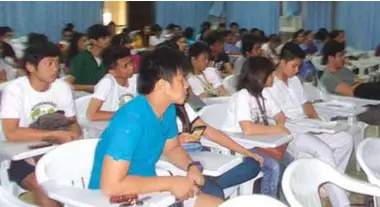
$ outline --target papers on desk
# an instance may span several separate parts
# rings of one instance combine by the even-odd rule
[[[354,110],[355,104],[350,102],[345,102],[337,100],[332,100],[330,101],[314,103],[313,105],[316,107],[325,107],[341,109],[343,108],[347,110],[348,109]]]
[[[320,133],[327,133],[334,134],[345,130],[348,128],[347,124],[341,123],[343,122],[331,121],[325,121],[321,120],[304,118],[305,119],[287,120],[286,123],[286,127],[293,133],[303,133],[307,132]]]

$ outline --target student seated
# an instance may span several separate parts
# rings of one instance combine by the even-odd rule
[[[161,37],[162,31],[162,27],[161,29],[160,25],[156,24],[152,26],[152,34],[149,38],[149,45],[150,47],[154,47],[159,44],[165,41],[165,40],[166,39]]]
[[[70,42],[70,45],[68,49],[68,52],[66,60],[65,71],[66,73],[70,71],[70,66],[71,60],[75,57],[80,53],[86,50],[87,42],[87,37],[85,34],[81,33],[74,33],[72,38]]]
[[[183,35],[185,36],[186,40],[187,47],[188,47],[194,43],[195,42],[194,33],[194,29],[192,27],[188,27],[184,30]]]
[[[263,159],[261,156],[246,149],[237,143],[222,132],[204,123],[188,103],[183,104],[185,105],[177,105],[177,123],[180,134],[178,136],[180,142],[183,148],[188,152],[199,152],[203,150],[203,147],[199,141],[201,137],[190,131],[196,127],[207,127],[204,131],[203,135],[212,141],[233,151],[241,154],[245,156],[243,163],[242,163],[218,177],[206,177],[205,181],[205,185],[202,192],[224,199],[225,197],[223,190],[229,187],[235,186],[248,181],[257,176],[260,171],[260,167],[263,163]]]
[[[301,67],[300,72],[298,76],[304,81],[308,82],[312,82],[316,80],[317,78],[317,71],[315,67],[311,62],[311,60],[306,60],[308,61],[304,61]],[[309,30],[304,33],[304,41],[300,46],[307,56],[312,56],[317,52],[317,48],[314,44],[313,42],[314,38],[314,32]]]
[[[314,44],[317,48],[317,54],[321,54],[322,52],[323,46],[330,40],[328,30],[324,28],[320,28],[315,35],[315,38],[313,42]]]
[[[321,78],[323,84],[329,93],[342,95],[345,96],[352,96],[360,98],[380,100],[380,83],[365,83],[357,78],[355,74],[345,67],[344,66],[345,59],[344,52],[344,45],[336,41],[329,41],[325,46],[323,50],[323,57],[322,64],[328,65]]]
[[[242,37],[242,43],[241,54],[237,59],[234,64],[234,68],[233,71],[235,75],[239,75],[241,71],[246,58],[253,56],[260,56],[262,53],[261,47],[262,45],[260,38],[252,34],[247,34]]]
[[[200,26],[200,32],[201,30],[200,34],[196,35],[195,41],[203,41],[206,36],[211,32],[211,23],[207,21],[203,22]]]
[[[334,40],[340,43],[344,44],[345,42],[345,34],[343,30],[333,30],[330,34],[330,39],[333,40]]]
[[[87,110],[87,118],[92,121],[103,120],[109,120],[119,108],[134,98],[137,94],[137,88],[136,83],[137,79],[137,75],[133,75],[134,69],[130,56],[130,50],[127,48],[119,46],[112,46],[105,49],[102,56],[103,63],[105,64],[108,69],[108,73],[100,80],[96,86]]]
[[[297,44],[291,42],[284,45],[284,46],[280,55],[280,61],[274,74],[275,76],[273,86],[268,89],[275,102],[285,114],[286,118],[291,119],[309,118],[314,119],[320,119],[313,106],[307,99],[302,83],[296,75],[297,74],[305,56],[305,54]],[[309,133],[305,134],[297,135],[293,141],[296,147],[299,152],[304,152],[314,157],[318,158],[336,168],[339,172],[344,173],[351,156],[353,145],[353,139],[351,135],[346,132],[340,132],[335,134],[325,134],[327,133],[313,134]],[[349,206],[350,204],[346,193],[343,189],[331,184],[326,184],[325,188],[329,195],[332,206],[336,207]]]
[[[224,39],[223,34],[222,34],[218,32],[211,32],[204,40],[204,42],[207,43],[211,50],[210,62],[209,66],[212,67],[216,68],[223,76],[232,74],[232,66],[230,62],[229,57],[224,51]]]
[[[336,41],[331,41],[325,44],[323,51],[323,56],[322,63],[328,65],[321,77],[321,81],[323,85],[329,93],[345,96],[376,100],[380,100],[380,84],[376,82],[372,82],[366,83],[357,78],[355,74],[344,66],[345,61],[344,52],[344,44],[340,43]],[[358,115],[357,119],[371,125],[380,125],[380,108],[376,107],[370,107],[368,111]]]
[[[182,59],[178,52],[168,47],[160,47],[149,53],[142,59],[138,82],[138,91],[140,95],[118,110],[103,133],[96,148],[93,166],[89,184],[89,189],[100,189],[102,193],[108,196],[131,194],[138,194],[167,191],[171,193],[178,199],[185,202],[185,206],[198,206],[211,207],[219,205],[222,200],[199,192],[204,184],[204,178],[202,174],[202,165],[198,162],[194,162],[180,145],[178,138],[178,132],[176,122],[176,113],[175,104],[183,104],[186,98],[186,91],[188,86],[181,67]],[[155,166],[162,153],[172,163],[181,169],[188,172],[188,176],[156,176]]]
[[[68,84],[61,80],[57,80],[59,69],[58,65],[60,51],[58,47],[51,42],[30,45],[25,51],[23,60],[25,69],[28,75],[23,77],[18,78],[7,85],[2,94],[2,99],[0,115],[2,122],[2,127],[4,135],[7,141],[11,142],[30,141],[48,141],[61,143],[65,143],[79,138],[81,131],[76,121],[76,112],[71,88]],[[10,179],[14,181],[19,185],[32,192],[32,198],[36,205],[41,206],[56,207],[60,206],[58,203],[48,198],[40,187],[35,176],[35,166],[33,162],[23,160],[18,161],[12,161],[9,170]],[[57,112],[58,111],[63,111],[65,117],[73,122],[70,131],[56,130],[38,130],[29,128],[37,119],[43,115]]]
[[[233,37],[231,32],[229,31],[224,32],[225,36],[226,34],[225,40],[226,38],[224,45],[224,51],[229,54],[235,54],[239,53],[240,50],[237,46],[236,48],[236,43],[234,41],[234,37]]]
[[[298,45],[302,45],[304,43],[305,37],[305,31],[303,29],[299,29],[301,30],[296,31],[293,35],[292,41],[290,41]]]
[[[238,34],[239,32],[239,38],[235,45],[237,46],[235,47],[241,48],[242,46],[242,42],[241,38],[246,34],[248,33],[247,29],[245,28],[240,28]]]
[[[263,56],[268,58],[269,59],[275,64],[279,63],[278,62],[278,58],[279,54],[278,49],[279,48],[281,44],[281,40],[280,36],[276,34],[273,34],[269,36],[269,41],[261,46],[262,54]]]
[[[236,43],[240,38],[238,31],[239,31],[239,24],[235,22],[231,22],[233,23],[229,23],[231,24],[229,25],[232,38],[232,41],[235,45]]]
[[[98,82],[107,72],[106,68],[102,62],[101,57],[101,51],[109,45],[110,37],[107,27],[99,24],[90,27],[87,32],[88,38],[91,44],[91,49],[83,51],[71,60],[70,65],[70,69],[69,76],[65,79],[68,83],[73,84],[75,90],[80,90],[90,92],[94,92],[94,87]]]
[[[195,42],[189,49],[189,56],[192,67],[192,73],[189,74],[187,80],[194,94],[202,98],[205,97],[228,96],[230,95],[223,86],[219,75],[215,68],[207,67],[209,58],[210,49],[208,45],[202,42]]]
[[[285,116],[270,97],[266,88],[272,86],[274,66],[269,59],[262,57],[248,57],[244,64],[240,75],[239,75],[237,88],[238,92],[233,95],[229,103],[227,110],[227,116],[223,125],[224,131],[238,132],[242,132],[247,135],[287,134],[290,132],[284,126],[285,120]],[[292,156],[285,151],[280,161],[266,153],[253,148],[249,151],[260,154],[264,159],[264,163],[262,169],[264,176],[261,185],[261,193],[267,195],[274,197],[279,198],[279,189],[281,178],[285,168],[294,160]],[[271,125],[268,124],[269,119],[274,119],[277,124]]]

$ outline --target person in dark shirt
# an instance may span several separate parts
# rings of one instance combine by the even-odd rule
[[[232,66],[229,60],[229,59],[228,55],[224,52],[224,35],[218,32],[212,32],[206,37],[204,41],[208,44],[211,50],[210,65],[212,67],[214,67],[222,73],[227,75],[232,74]]]

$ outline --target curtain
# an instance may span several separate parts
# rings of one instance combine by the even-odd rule
[[[285,6],[286,10],[285,8],[286,14],[284,14],[288,17],[293,16],[297,16],[301,15],[301,10],[302,10],[301,8],[302,6],[300,1],[287,1]]]
[[[172,1],[156,1],[155,4],[156,13],[155,11],[156,19],[156,23],[160,25],[164,28],[171,23],[177,24],[181,26],[185,29],[185,27],[193,27],[194,29],[198,29],[200,25],[203,21],[207,20],[208,15],[213,3],[212,1],[202,1],[204,2],[196,1],[193,2],[185,1],[176,2]]]
[[[61,39],[61,31],[65,24],[70,22],[74,24],[77,31],[86,32],[86,29],[93,24],[102,23],[102,2],[53,2],[55,1],[47,2],[26,2],[0,2],[0,6],[1,10],[0,15],[0,25],[6,25],[11,27],[17,36],[24,36],[31,32],[43,33],[43,34],[47,35],[50,41],[56,42]]]
[[[363,50],[370,50],[375,48],[380,42],[380,27],[379,23],[380,17],[377,13],[380,9],[380,2],[343,2],[337,1],[336,3],[335,26],[337,29],[341,29],[345,31],[346,43],[347,45],[356,49]]]
[[[304,28],[307,30],[312,30],[316,31],[320,28],[325,28],[330,31],[332,25],[331,24],[331,10],[332,4],[331,2],[323,1],[308,1],[307,0],[306,5]]]
[[[255,27],[263,30],[266,34],[274,33],[278,33],[279,29],[279,24],[280,8],[281,6],[279,1],[274,2],[264,2],[260,1],[256,2],[252,2],[228,1],[226,4],[226,18],[228,23],[234,22],[238,22],[241,28],[247,28],[248,30]]]

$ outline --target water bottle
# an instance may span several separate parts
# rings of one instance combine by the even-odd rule
[[[356,122],[356,110],[354,106],[352,113],[348,116],[348,124],[350,125],[354,125]]]

